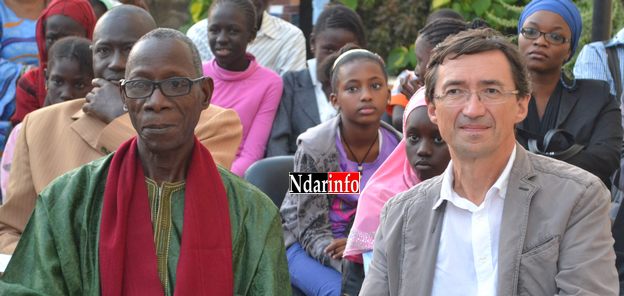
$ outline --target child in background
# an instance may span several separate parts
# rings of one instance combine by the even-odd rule
[[[337,54],[326,59],[333,64],[331,75],[332,92],[329,97],[332,103],[339,111],[338,116],[308,130],[299,137],[294,168],[294,172],[361,172],[360,187],[364,187],[367,181],[373,173],[385,160],[400,140],[400,134],[390,126],[380,121],[389,98],[389,92],[384,62],[379,56],[366,50],[347,45]],[[359,194],[342,194],[338,195],[316,194],[287,194],[281,208],[291,283],[307,295],[339,295],[341,291],[341,262],[342,256],[358,202]]]
[[[282,80],[276,73],[259,65],[253,55],[246,53],[247,44],[254,40],[257,32],[255,6],[248,0],[216,0],[211,6],[209,14],[208,41],[215,58],[203,65],[204,74],[212,78],[214,82],[214,92],[212,96],[211,103],[221,107],[234,109],[239,115],[243,128],[243,137],[235,160],[232,165],[231,171],[241,177],[250,165],[264,156],[266,145],[282,92]]]
[[[339,50],[348,43],[354,43],[360,47],[366,48],[366,40],[362,20],[356,12],[340,4],[331,4],[322,11],[310,36],[310,43],[311,49],[314,54],[314,58],[307,61],[307,69],[288,72],[283,75],[284,87],[277,114],[272,127],[271,133],[267,147],[266,156],[287,155],[293,155],[297,148],[296,140],[298,136],[309,128],[317,125],[330,119],[336,115],[336,111],[329,100],[329,95],[331,91],[331,85],[329,79],[323,79],[322,66],[329,55]]]
[[[45,88],[45,71],[47,67],[48,50],[50,49],[54,42],[63,37],[70,36],[86,37],[91,41],[96,20],[91,4],[86,0],[53,0],[42,13],[37,22],[36,33],[36,39],[39,52],[39,56],[40,62],[38,67],[27,72],[19,79],[16,94],[16,109],[11,119],[12,123],[16,124],[22,121],[25,115],[43,106],[47,91]]]
[[[427,112],[427,106],[425,100],[425,87],[417,91],[408,104],[403,119],[403,130],[404,138],[380,168],[375,172],[362,192],[360,198],[354,224],[348,239],[344,255],[348,260],[367,263],[371,258],[375,233],[379,225],[380,213],[386,201],[399,193],[407,190],[420,182],[443,173],[450,160],[450,155],[446,144],[441,137],[437,126],[430,121]]]
[[[423,84],[426,67],[429,61],[431,50],[438,44],[448,37],[465,30],[486,27],[488,26],[486,22],[480,19],[476,19],[471,22],[466,23],[463,19],[449,18],[438,18],[429,23],[419,31],[419,35],[415,42],[415,46],[414,51],[418,62],[413,72],[409,71],[402,72],[392,90],[392,98],[387,110],[392,117],[392,123],[395,128],[400,130],[402,127],[403,113],[408,102],[408,100]]]
[[[48,66],[45,72],[47,93],[44,106],[46,106],[66,101],[85,97],[92,88],[91,82],[93,78],[92,56],[92,52],[90,48],[91,43],[88,39],[77,37],[66,37],[58,41],[52,46],[48,52]],[[6,196],[6,192],[11,164],[15,145],[22,126],[21,123],[14,127],[8,139],[0,164],[0,188],[2,192],[2,196]]]

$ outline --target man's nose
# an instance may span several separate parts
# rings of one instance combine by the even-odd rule
[[[463,108],[462,113],[466,116],[470,118],[474,118],[479,117],[484,115],[486,111],[486,107],[484,103],[482,102],[480,98],[475,92],[471,92],[468,99]]]
[[[125,71],[125,69],[127,58],[127,54],[126,54],[120,50],[114,50],[114,51],[113,55],[109,64],[109,68],[112,70],[117,71]]]

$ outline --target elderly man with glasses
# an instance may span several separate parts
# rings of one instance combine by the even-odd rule
[[[360,295],[563,295],[617,295],[618,285],[609,217],[609,192],[599,178],[574,166],[527,152],[515,139],[514,126],[526,117],[530,90],[526,68],[517,49],[504,38],[491,29],[465,31],[449,38],[434,49],[425,78],[429,117],[438,126],[442,137],[448,145],[451,161],[443,174],[425,181],[393,198],[385,205],[375,240],[373,258]]]
[[[90,163],[57,179],[40,195],[35,210],[4,276],[0,280],[0,290],[8,294],[91,295],[225,295],[288,295],[290,290],[280,218],[276,207],[264,194],[225,169],[217,167],[209,151],[198,141],[193,132],[202,111],[209,106],[214,84],[209,77],[202,77],[201,64],[196,48],[185,35],[173,29],[155,29],[141,38],[130,53],[124,79],[121,83],[123,106],[127,110],[138,135],[121,145],[115,153]]]
[[[35,206],[37,197],[49,183],[63,174],[89,162],[102,157],[116,150],[121,143],[136,135],[127,112],[123,110],[119,80],[124,77],[129,52],[135,42],[142,36],[156,27],[154,20],[145,10],[132,5],[119,5],[105,13],[95,25],[93,44],[94,88],[85,98],[62,103],[38,110],[28,115],[23,122],[23,128],[17,140],[4,203],[0,208],[0,253],[12,254]],[[242,126],[238,117],[234,111],[211,105],[201,112],[195,133],[202,144],[210,149],[216,163],[226,168],[230,168],[242,137]]]

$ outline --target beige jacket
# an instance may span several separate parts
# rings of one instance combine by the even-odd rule
[[[124,114],[108,124],[81,112],[85,99],[78,99],[44,108],[31,113],[23,119],[23,127],[17,140],[4,204],[0,208],[0,253],[12,254],[34,208],[37,195],[56,177],[116,150],[119,145],[136,134],[128,115]],[[231,110],[212,105],[202,112],[195,133],[198,138],[210,151],[216,163],[229,169],[234,158],[242,137],[242,126],[237,114]]]
[[[532,154],[517,145],[517,152],[510,176],[503,212],[499,249],[497,294],[502,296],[515,295],[618,295],[619,287],[608,214],[610,197],[608,190],[596,176],[566,163]],[[422,183],[390,200],[382,210],[380,227],[376,235],[373,261],[364,282],[360,295],[430,295],[432,287],[444,212],[446,203],[432,211],[433,206],[439,198],[442,177],[438,176]]]

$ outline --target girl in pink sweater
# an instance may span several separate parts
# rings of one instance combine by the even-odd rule
[[[212,3],[209,13],[208,42],[215,57],[203,65],[204,74],[212,78],[215,86],[211,103],[226,108],[232,108],[238,113],[243,127],[243,138],[235,159],[230,170],[241,177],[248,167],[263,156],[282,92],[282,80],[276,73],[259,65],[251,54],[246,53],[247,44],[255,39],[257,29],[254,21],[256,12],[252,3],[248,0],[218,0]]]

